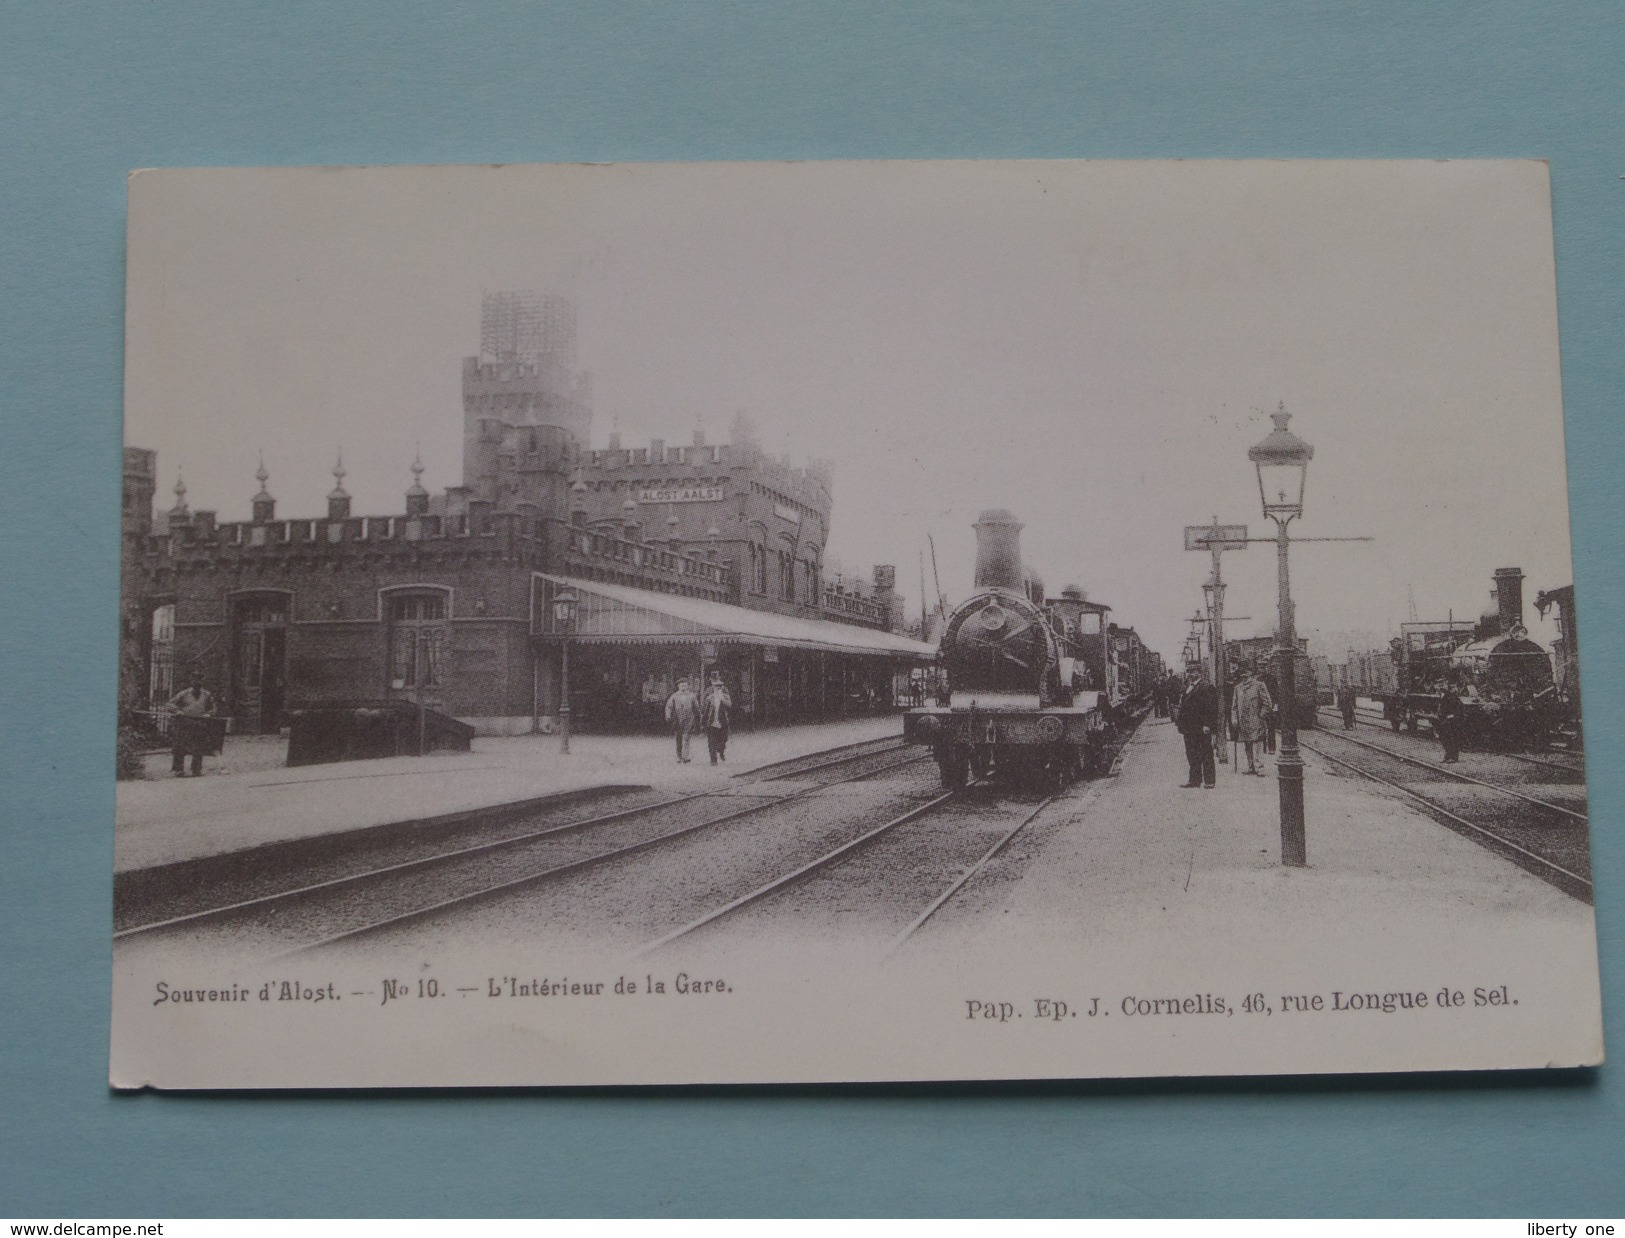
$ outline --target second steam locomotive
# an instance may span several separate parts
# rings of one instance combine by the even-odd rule
[[[1006,509],[982,511],[975,525],[977,548],[974,592],[947,616],[938,651],[946,685],[935,706],[911,710],[905,716],[905,741],[932,747],[945,787],[956,788],[991,774],[1019,784],[1054,787],[1108,764],[1113,743],[1145,710],[1152,686],[1162,678],[1162,658],[1146,649],[1135,631],[1108,622],[1110,607],[1088,601],[1079,587],[1069,586],[1056,598],[1046,598],[1043,582],[1022,564],[1019,538],[1023,525]]]

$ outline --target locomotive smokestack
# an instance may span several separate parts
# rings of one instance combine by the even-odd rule
[[[975,588],[998,587],[1020,592],[1024,590],[1024,578],[1020,550],[1020,533],[1024,526],[1006,509],[992,509],[981,512],[974,526],[977,540]]]
[[[1514,627],[1523,624],[1522,583],[1524,575],[1519,567],[1497,568],[1494,574],[1494,588],[1502,635],[1510,633]]]

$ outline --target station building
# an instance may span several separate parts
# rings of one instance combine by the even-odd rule
[[[263,463],[246,521],[219,521],[215,511],[190,509],[183,480],[168,511],[155,513],[159,461],[142,447],[125,449],[121,704],[130,717],[167,699],[195,670],[240,730],[270,732],[300,705],[395,698],[419,701],[492,734],[551,729],[557,718],[564,645],[569,644],[573,724],[586,729],[656,729],[677,677],[724,674],[741,726],[813,720],[888,708],[911,670],[932,660],[933,647],[902,634],[894,569],[881,565],[860,582],[825,568],[833,480],[827,463],[799,469],[761,449],[747,420],[736,418],[730,443],[620,445],[590,451],[591,383],[575,366],[574,310],[561,298],[498,292],[483,301],[480,355],[463,361],[464,466],[462,483],[431,496],[415,460],[400,511],[355,515],[338,462],[325,514],[279,519]],[[566,588],[580,600],[568,632],[555,621],[553,599]]]

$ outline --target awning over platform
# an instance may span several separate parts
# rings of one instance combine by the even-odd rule
[[[576,618],[571,635],[572,642],[607,644],[730,644],[895,658],[917,662],[934,660],[937,647],[904,636],[843,623],[799,618],[702,599],[546,573],[533,573],[537,582],[546,586],[535,600],[535,635],[556,638],[551,615],[551,599],[558,587],[567,586],[579,596]]]

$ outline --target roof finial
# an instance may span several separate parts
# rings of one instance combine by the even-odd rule
[[[414,480],[407,493],[412,497],[427,496],[427,491],[422,485],[422,477],[425,467],[421,459],[421,449],[419,445],[416,451],[413,463],[410,467]]]
[[[174,510],[178,512],[184,512],[188,511],[186,500],[187,489],[182,471],[179,467],[177,473],[177,481],[173,491],[176,497],[176,505]]]
[[[259,494],[255,497],[270,497],[267,490],[268,474],[263,457],[263,450],[259,454],[258,467],[254,475],[260,484]]]
[[[335,477],[336,484],[334,490],[330,493],[329,498],[344,498],[349,497],[343,486],[343,481],[346,475],[342,460],[342,451],[340,450],[331,474]]]

